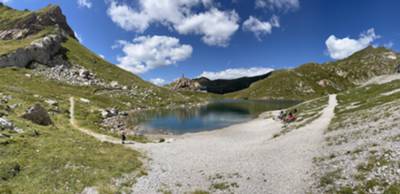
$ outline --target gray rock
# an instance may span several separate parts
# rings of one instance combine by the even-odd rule
[[[110,81],[110,86],[113,88],[118,88],[119,87],[119,83],[116,81],[112,81],[111,83]]]
[[[13,130],[14,128],[14,127],[13,123],[4,118],[0,118],[0,130],[4,130],[8,129],[9,130]]]
[[[113,108],[109,109],[100,109],[100,112],[103,119],[104,119],[116,116],[120,113],[119,112],[117,109]]]
[[[47,111],[39,104],[35,104],[33,107],[29,108],[26,112],[22,117],[23,118],[31,121],[39,125],[47,126],[53,124],[53,123]]]
[[[51,106],[58,106],[58,102],[56,100],[49,99],[45,101],[45,102]]]
[[[53,56],[58,52],[61,47],[61,43],[64,39],[64,37],[57,35],[52,34],[47,36],[43,38],[32,42],[30,46],[24,48],[20,48],[13,52],[3,56],[0,56],[0,68],[5,67],[27,67],[30,63],[34,61],[38,62],[42,64],[51,65],[52,63],[51,61]]]
[[[87,187],[80,193],[83,194],[99,194],[99,193],[96,188],[92,187]]]
[[[89,99],[81,98],[80,97],[80,101],[84,103],[90,103],[90,100]]]

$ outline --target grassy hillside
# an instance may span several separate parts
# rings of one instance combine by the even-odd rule
[[[400,58],[397,54],[397,59],[391,58],[394,53],[386,48],[377,48],[369,47],[360,51],[345,59],[324,64],[306,64],[294,69],[284,70],[280,70],[272,73],[270,77],[254,83],[247,89],[233,93],[227,94],[227,97],[256,99],[271,98],[300,99],[308,99],[317,97],[331,93],[335,93],[352,88],[365,81],[377,75],[390,74],[395,73],[396,66],[400,64]]]
[[[336,114],[328,129],[325,133],[325,141],[323,145],[324,152],[317,158],[314,161],[317,167],[316,172],[316,176],[315,189],[313,193],[400,193],[400,181],[399,176],[400,168],[399,164],[400,156],[399,148],[400,135],[399,131],[400,107],[400,81],[396,80],[389,83],[369,85],[368,86],[355,88],[339,94],[338,99],[339,103],[335,111]]]
[[[133,94],[121,89],[112,89],[97,85],[87,86],[79,86],[66,82],[49,79],[46,75],[38,74],[35,69],[19,68],[0,68],[0,115],[11,121],[18,127],[24,130],[23,134],[10,130],[0,130],[0,193],[80,193],[85,187],[95,187],[102,193],[120,193],[129,188],[140,174],[145,173],[142,168],[138,152],[126,149],[122,146],[99,142],[95,139],[82,134],[69,125],[69,103],[68,98],[72,96],[76,97],[76,118],[81,125],[101,133],[109,133],[108,129],[102,129],[99,124],[101,120],[99,109],[114,107],[122,111],[140,108],[152,108],[202,102],[215,97],[204,93],[186,92],[173,92],[167,89],[158,87],[141,79],[135,75],[107,62],[83,46],[71,36],[62,45],[62,55],[74,66],[84,67],[95,74],[97,78],[109,83],[115,81],[122,85],[132,88]],[[0,30],[10,29],[33,14],[45,14],[53,10],[55,6],[50,6],[36,12],[14,10],[5,6],[0,6]],[[59,32],[54,26],[46,26],[46,28],[34,33],[23,39],[14,40],[0,40],[0,56],[28,46],[31,42],[50,34]],[[49,110],[50,116],[54,122],[53,126],[39,126],[21,118],[26,109],[37,102]],[[57,101],[58,106],[52,106],[45,102],[51,100]],[[3,96],[11,96],[10,102],[1,102]],[[90,100],[82,103],[81,98]]]

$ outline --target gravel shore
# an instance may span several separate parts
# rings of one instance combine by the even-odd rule
[[[321,117],[304,127],[298,129],[278,138],[272,138],[273,135],[281,130],[282,124],[271,119],[256,119],[249,122],[228,127],[224,129],[208,132],[184,135],[169,143],[136,144],[131,146],[146,153],[149,158],[148,164],[149,174],[138,179],[133,189],[133,193],[155,193],[166,192],[179,193],[192,192],[196,190],[209,191],[213,193],[305,193],[310,185],[312,162],[313,157],[318,155],[323,138],[323,132],[328,126],[334,115],[334,109],[337,103],[335,94],[329,97],[329,104],[323,111]]]

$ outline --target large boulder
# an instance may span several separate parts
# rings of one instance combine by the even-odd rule
[[[40,39],[34,41],[28,46],[24,48],[20,48],[16,50],[16,51],[0,57],[0,68],[5,67],[26,67],[33,62],[37,62],[49,66],[53,66],[55,62],[53,62],[53,58],[58,59],[54,55],[58,52],[61,47],[61,43],[64,39],[64,37],[57,35],[52,34]]]
[[[34,106],[30,107],[22,117],[23,118],[28,120],[39,125],[47,126],[53,124],[53,123],[46,109],[44,108],[39,104],[35,104]]]

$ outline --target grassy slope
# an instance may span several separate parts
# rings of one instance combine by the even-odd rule
[[[390,182],[390,177],[399,175],[391,175],[391,172],[396,172],[399,168],[399,163],[398,158],[392,156],[398,156],[399,152],[396,146],[400,139],[399,130],[399,118],[400,92],[394,93],[390,95],[381,95],[400,88],[400,81],[397,80],[383,85],[373,85],[352,89],[338,95],[338,100],[339,104],[335,110],[336,114],[326,133],[326,150],[322,157],[316,159],[316,164],[321,167],[323,173],[319,176],[317,187],[321,187],[325,192],[332,193],[369,193],[374,187],[378,188],[386,193],[400,193],[400,182]],[[343,182],[339,186],[335,182]],[[377,174],[385,174],[385,176],[375,175]],[[377,173],[377,171],[382,171],[382,173]]]
[[[72,129],[68,122],[69,97],[84,98],[91,100],[89,104],[85,104],[78,101],[76,106],[77,118],[84,126],[105,133],[107,132],[98,128],[99,114],[95,111],[100,108],[115,107],[124,110],[140,107],[157,107],[170,105],[203,101],[215,97],[207,94],[190,92],[175,93],[163,88],[157,87],[128,72],[121,69],[105,61],[81,45],[74,39],[70,38],[62,45],[66,50],[66,55],[71,63],[81,65],[95,73],[97,77],[107,81],[117,81],[121,84],[138,88],[139,93],[153,91],[145,97],[140,95],[133,97],[118,91],[99,94],[94,94],[98,87],[90,87],[74,86],[55,81],[49,80],[41,76],[34,76],[32,70],[19,68],[6,68],[0,69],[0,93],[14,97],[10,104],[21,104],[18,108],[6,116],[26,132],[22,134],[18,134],[7,131],[0,131],[0,133],[11,137],[0,137],[0,193],[78,193],[88,186],[96,186],[104,193],[114,193],[121,190],[123,186],[129,186],[133,184],[135,175],[123,181],[119,187],[112,183],[112,178],[117,178],[126,173],[133,173],[140,174],[141,165],[138,153],[120,146],[101,143]],[[35,103],[40,103],[48,109],[52,108],[44,102],[48,99],[58,100],[60,113],[52,113],[51,117],[55,122],[55,126],[45,127],[35,125],[20,118],[20,116],[27,108]],[[31,12],[12,10],[0,5],[0,29],[5,29],[28,16]],[[0,53],[3,54],[28,45],[32,41],[52,32],[52,26],[45,30],[23,40],[0,41]],[[39,11],[42,15],[52,7],[48,7]],[[0,112],[5,112],[5,105],[0,105]],[[33,76],[29,77],[24,74],[32,74]],[[127,102],[131,103],[131,106],[126,106]],[[39,135],[34,135],[36,130]]]
[[[108,189],[112,189],[111,178],[120,176],[124,173],[129,173],[135,170],[139,170],[140,164],[137,153],[118,146],[98,142],[94,139],[83,135],[69,126],[68,121],[68,97],[72,95],[89,98],[100,105],[107,102],[108,98],[95,96],[91,97],[89,88],[72,86],[51,81],[38,77],[29,78],[24,75],[31,70],[7,68],[0,70],[0,77],[8,79],[0,79],[0,91],[4,94],[13,96],[12,104],[22,104],[8,118],[13,120],[18,126],[27,131],[22,134],[10,134],[12,138],[0,138],[0,167],[4,173],[9,171],[16,163],[20,165],[21,171],[15,177],[11,176],[5,180],[0,180],[0,188],[9,189],[15,193],[52,193],[79,192],[86,186],[103,186]],[[60,113],[52,115],[56,127],[41,127],[20,119],[19,115],[23,113],[25,109],[34,103],[40,103],[46,107],[45,99],[55,99],[59,102]],[[34,130],[38,131],[39,136],[31,136]],[[81,112],[88,110],[88,106],[80,108]],[[39,97],[33,97],[36,93]],[[80,182],[69,182],[72,180]],[[2,131],[3,134],[8,132]]]
[[[0,30],[3,30],[8,29],[14,25],[19,21],[20,21],[25,18],[31,14],[31,12],[27,11],[21,11],[15,10],[3,5],[2,7],[0,4]]]
[[[266,98],[306,99],[314,98],[331,93],[339,92],[353,87],[358,83],[366,80],[374,76],[378,75],[394,73],[395,67],[400,63],[400,59],[394,60],[385,59],[385,55],[389,50],[382,48],[375,48],[370,47],[358,52],[346,59],[321,65],[317,64],[306,64],[294,69],[286,70],[280,70],[275,72],[269,77],[253,84],[247,89],[226,95],[229,97],[257,99]],[[323,87],[317,83],[321,80],[328,80],[333,83]],[[340,77],[341,71],[347,74]]]

